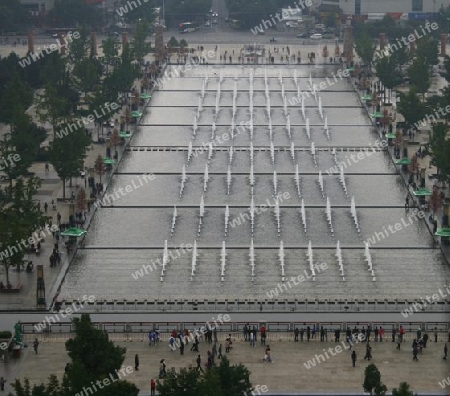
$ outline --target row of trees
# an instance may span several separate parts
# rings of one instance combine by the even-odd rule
[[[438,41],[430,34],[416,41],[417,47],[412,53],[406,45],[398,45],[398,40],[409,35],[413,30],[405,30],[405,26],[398,25],[389,17],[385,17],[382,22],[367,24],[359,28],[355,41],[355,50],[364,63],[367,74],[375,66],[376,73],[384,87],[384,102],[386,102],[386,92],[391,91],[404,82],[405,78],[409,78],[410,88],[407,93],[400,93],[400,100],[397,106],[398,112],[404,116],[406,129],[418,130],[418,128],[429,121],[433,123],[429,143],[426,148],[432,159],[432,164],[438,167],[438,176],[441,181],[450,181],[450,143],[446,136],[448,130],[447,123],[450,118],[450,112],[438,111],[450,105],[450,87],[445,87],[439,95],[425,96],[431,85],[431,79],[433,72],[433,67],[439,63],[438,54]],[[376,28],[377,32],[384,31],[389,32],[388,36],[392,44],[397,44],[395,48],[388,51],[376,51],[376,45],[370,30]],[[450,82],[450,59],[447,55],[444,63],[445,69],[442,75]],[[436,119],[444,119],[446,124],[437,124]]]

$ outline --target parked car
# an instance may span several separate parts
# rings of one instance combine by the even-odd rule
[[[300,33],[295,37],[300,38],[307,38],[308,36],[308,34],[306,33]]]
[[[312,35],[311,34],[310,38],[316,40],[322,39],[322,34],[316,33]]]

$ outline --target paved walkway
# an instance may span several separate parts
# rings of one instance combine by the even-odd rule
[[[251,375],[250,379],[253,385],[266,385],[270,392],[300,392],[307,393],[330,392],[361,392],[365,368],[369,362],[363,359],[365,352],[365,344],[358,344],[355,348],[358,357],[356,367],[352,368],[349,350],[337,351],[336,346],[343,344],[331,342],[295,342],[291,339],[280,341],[279,334],[269,334],[269,339],[266,343],[270,345],[274,364],[263,364],[264,348],[259,345],[259,338],[256,348],[241,340],[234,340],[232,352],[226,355],[233,364],[242,363],[249,368]],[[404,341],[401,351],[395,350],[395,344],[388,341],[381,343],[372,343],[372,361],[381,371],[383,381],[391,391],[403,381],[407,381],[415,392],[432,392],[449,394],[450,389],[442,389],[438,383],[449,376],[449,362],[442,359],[444,342],[430,342],[417,362],[412,362],[411,341]],[[64,345],[64,339],[49,341],[41,340],[38,355],[34,354],[31,344],[33,338],[30,336],[25,340],[30,343],[30,348],[25,348],[20,359],[0,365],[0,374],[7,378],[8,384],[15,378],[29,378],[32,384],[44,381],[52,372],[61,378],[66,364],[69,360]],[[160,359],[166,359],[168,369],[195,365],[196,353],[189,351],[191,344],[186,348],[184,356],[180,356],[179,351],[171,351],[164,340],[156,347],[148,347],[146,335],[142,334],[141,341],[128,342],[118,341],[116,344],[127,348],[125,366],[134,366],[134,356],[139,353],[140,361],[140,369],[126,378],[136,384],[142,392],[148,393],[150,378],[157,378]],[[316,354],[323,354],[326,349],[329,358],[314,367],[307,369],[304,364],[313,359]],[[206,358],[206,352],[211,349],[202,342],[199,349],[204,363]],[[224,344],[224,336],[219,333],[219,343]],[[116,339],[124,336],[115,334]]]

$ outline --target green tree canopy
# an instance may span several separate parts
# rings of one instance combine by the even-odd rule
[[[415,396],[413,392],[411,391],[410,390],[410,386],[408,383],[404,382],[403,381],[400,385],[399,389],[395,388],[392,391],[392,396]]]
[[[381,379],[381,374],[377,367],[373,364],[369,364],[365,370],[365,376],[363,386],[364,391],[370,393],[370,395],[383,396],[387,390],[386,386],[382,384]]]
[[[411,84],[416,88],[419,93],[422,93],[424,99],[425,94],[431,86],[430,73],[430,68],[429,64],[425,58],[421,57],[417,57],[412,64],[408,70],[408,74],[410,78]]]
[[[432,157],[431,164],[437,167],[438,180],[445,182],[450,182],[450,140],[446,138],[448,130],[448,126],[442,123],[437,123],[432,126],[432,131],[430,135],[430,140],[426,147],[428,154]]]
[[[413,86],[407,94],[400,93],[400,101],[398,104],[398,109],[399,113],[403,115],[407,127],[414,127],[415,129],[419,129],[417,123],[425,118],[426,112],[426,107],[424,103],[420,101],[416,90]]]

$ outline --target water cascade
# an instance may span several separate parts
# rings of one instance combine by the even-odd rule
[[[194,117],[193,126],[193,135],[195,138],[197,131],[198,127],[197,122],[197,117]]]
[[[272,167],[275,167],[275,153],[273,141],[271,141],[270,144],[270,155],[271,159]]]
[[[177,208],[175,204],[174,208],[172,222],[171,226],[171,230],[170,235],[172,236],[175,230],[176,223],[177,217]]]
[[[309,85],[312,89],[313,87],[313,82],[312,77],[310,72],[309,77]]]
[[[291,160],[292,159],[294,165],[296,164],[295,157],[295,148],[293,140],[292,142],[291,140],[290,149]]]
[[[269,127],[269,132],[270,142],[273,142],[273,129],[271,120],[271,116],[269,115],[268,125]]]
[[[301,101],[301,108],[303,119],[306,120],[305,107],[305,100],[304,96],[302,96]]]
[[[165,240],[164,246],[163,257],[161,273],[160,280],[162,283],[165,273],[167,264],[169,263],[169,259],[168,250],[167,240]]]
[[[345,283],[345,277],[343,265],[342,252],[340,247],[340,243],[338,240],[337,244],[336,251],[335,257],[336,256],[338,263],[340,275],[342,276],[342,279]]]
[[[341,165],[340,167],[340,171],[339,180],[341,184],[346,196],[348,197],[347,187],[346,184],[344,172],[344,169]]]
[[[325,116],[324,123],[324,128],[323,126],[324,130],[328,130],[327,116],[326,118]]]
[[[216,129],[217,129],[216,124],[213,120],[212,126],[211,141],[211,142],[214,141],[215,137]]]
[[[231,139],[233,142],[234,138],[234,133],[236,126],[235,121],[233,116],[231,123],[230,130]]]
[[[200,114],[203,110],[203,98],[201,97],[199,97],[199,101],[197,115],[199,116],[197,117],[198,119]]]
[[[331,206],[330,202],[329,197],[327,197],[326,206],[326,212],[327,220],[329,224],[330,230],[333,236],[334,236],[334,232],[332,222],[332,217]]]
[[[254,162],[254,151],[253,144],[251,141],[250,146],[250,150],[249,148],[250,156],[250,163],[253,164]]]
[[[255,273],[255,257],[254,246],[253,237],[251,240],[249,256],[250,260],[251,272],[252,277],[252,281],[254,281]]]
[[[232,165],[233,159],[233,146],[230,146],[229,151],[229,165]]]
[[[207,82],[207,78],[204,79],[206,80],[203,80],[201,91],[201,98],[204,99],[206,87]]]
[[[313,156],[314,164],[315,162],[315,167],[317,167],[316,152],[315,146],[314,142],[311,142],[311,155]]]
[[[276,222],[277,224],[277,231],[279,237],[281,234],[281,218],[279,205],[278,200],[275,200],[275,206],[274,210]]]
[[[192,141],[190,141],[188,147],[188,154],[187,163],[189,164],[190,161],[192,157],[193,152],[193,148]]]
[[[332,151],[332,156],[333,154],[335,164],[338,165],[338,161],[337,157],[336,148],[333,148]]]
[[[297,87],[299,87],[297,76],[297,69],[294,69],[294,77],[293,75],[294,82]]]
[[[299,167],[297,163],[295,166],[295,173],[294,178],[295,184],[297,189],[298,197],[301,198],[300,179],[299,174]]]
[[[278,185],[277,180],[277,175],[276,171],[274,171],[273,176],[273,180],[274,194],[275,198],[277,195],[277,183]]]
[[[305,235],[306,235],[307,231],[306,210],[305,212],[305,208],[304,201],[302,198],[301,203],[301,208],[300,210],[302,221],[303,226]]]
[[[306,118],[306,123],[305,127],[307,135],[309,140],[311,140],[310,128],[309,119],[310,118]]]
[[[212,142],[209,143],[208,154],[207,163],[209,163],[211,161],[214,151]]]
[[[283,241],[280,241],[280,245],[279,252],[278,256],[279,256],[281,271],[282,280],[284,283],[285,279],[285,257]]]
[[[253,194],[251,198],[250,208],[250,212],[251,226],[251,231],[253,237],[254,231],[254,223],[255,207]]]
[[[203,220],[205,209],[204,199],[204,195],[202,193],[200,204],[199,220],[198,235],[199,236],[200,236],[201,230],[201,228]]]
[[[180,198],[181,198],[184,192],[185,183],[187,179],[186,172],[186,168],[184,164],[183,163],[182,170],[181,181],[180,194]]]
[[[312,245],[311,241],[309,241],[308,246],[307,256],[308,256],[309,265],[312,276],[313,281],[315,282],[315,269],[313,259],[313,252]]]
[[[250,169],[249,180],[252,192],[252,196],[253,194],[253,189],[255,181],[254,173],[253,162],[250,167]]]
[[[192,255],[191,272],[191,280],[192,282],[195,275],[195,274],[197,262],[197,243],[195,239],[192,251]]]
[[[226,262],[226,250],[225,241],[222,242],[221,257],[221,280],[222,282],[224,281]]]
[[[204,178],[204,192],[206,192],[209,179],[209,177],[208,164],[205,165]]]
[[[286,130],[290,141],[292,142],[291,129],[291,125],[289,113],[286,117]]]
[[[227,172],[227,180],[226,178],[227,186],[227,195],[231,194],[230,193],[230,191],[232,180],[231,167],[229,164]]]
[[[285,116],[287,117],[288,113],[287,100],[285,95],[283,98],[283,108]]]
[[[319,175],[318,180],[319,187],[322,194],[323,198],[325,198],[324,191],[324,186],[323,177],[321,171],[319,171]]]
[[[228,230],[229,219],[230,213],[229,207],[230,206],[226,205],[225,212],[225,237],[227,236]]]
[[[351,201],[351,215],[354,221],[358,234],[361,234],[360,227],[359,229],[359,224],[357,216],[355,200],[354,196],[352,196]]]
[[[323,113],[322,102],[321,97],[319,97],[318,102],[318,108],[319,114],[322,120],[323,120],[324,116],[323,118]]]
[[[372,279],[374,281],[376,281],[375,273],[374,273],[371,255],[368,243],[366,242],[364,242],[365,246],[365,260],[367,263],[369,272],[371,273]]]

